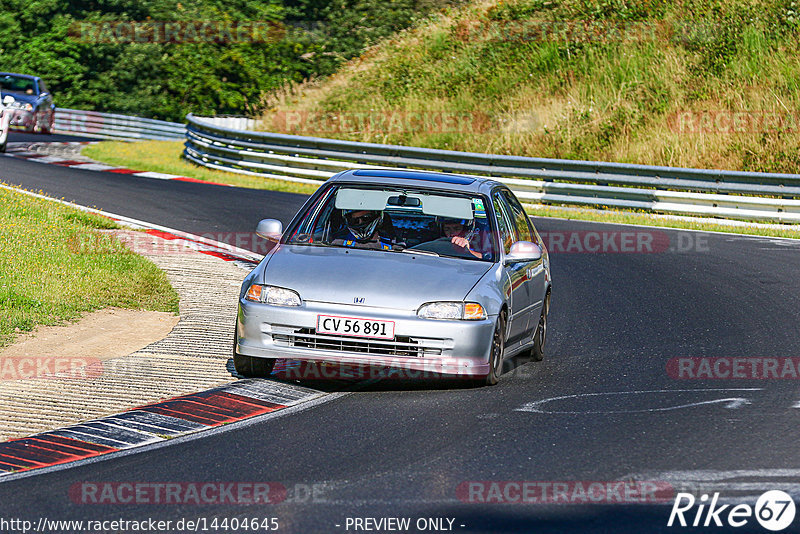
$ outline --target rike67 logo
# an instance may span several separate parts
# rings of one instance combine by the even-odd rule
[[[795,517],[796,510],[794,501],[790,495],[780,490],[769,490],[759,497],[753,507],[748,504],[718,504],[719,498],[719,493],[714,493],[709,503],[709,496],[705,494],[698,499],[689,493],[678,493],[672,507],[667,526],[718,527],[728,526],[736,528],[748,525],[754,517],[759,524],[764,528],[771,531],[782,531],[791,525]]]

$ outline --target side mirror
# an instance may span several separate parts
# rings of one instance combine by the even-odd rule
[[[526,241],[517,241],[511,247],[510,252],[506,255],[505,260],[506,264],[512,263],[537,261],[542,258],[542,249],[537,244]]]
[[[282,224],[279,220],[271,219],[264,219],[259,222],[256,229],[257,235],[269,241],[276,242],[276,243],[280,241],[283,231]]]
[[[3,99],[3,104],[5,105],[9,105],[16,101],[14,97],[10,95],[6,95]]]

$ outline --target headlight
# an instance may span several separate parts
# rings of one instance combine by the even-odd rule
[[[245,299],[250,301],[259,302],[279,306],[301,306],[301,300],[298,293],[289,289],[266,285],[252,284],[248,290]]]
[[[421,306],[417,312],[417,316],[428,319],[455,320],[476,320],[485,319],[486,315],[485,311],[481,305],[477,303],[467,302],[431,302]]]
[[[8,106],[12,108],[21,109],[27,111],[31,111],[34,109],[33,108],[32,104],[28,103],[24,103],[17,101],[15,101]]]

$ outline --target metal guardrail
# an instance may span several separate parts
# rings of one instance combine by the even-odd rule
[[[339,171],[354,168],[410,168],[489,176],[507,184],[523,202],[531,204],[562,204],[588,206],[601,206],[670,214],[697,215],[737,219],[800,223],[800,175],[678,168],[615,163],[535,158],[462,152],[357,142],[233,129],[213,124],[206,119],[188,114],[184,158],[209,168],[290,181],[318,184]]]
[[[158,140],[176,140],[185,138],[186,128],[184,124],[110,113],[57,108],[55,112],[55,118],[54,131],[73,135],[112,139],[139,140],[145,139]]]
[[[217,116],[213,117],[202,117],[202,121],[219,127],[240,130],[255,130],[263,125],[263,121],[255,119],[237,116]]]

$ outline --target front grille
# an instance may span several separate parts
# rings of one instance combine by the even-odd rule
[[[443,353],[441,347],[427,346],[419,340],[405,336],[397,336],[392,340],[381,340],[354,338],[327,334],[317,334],[314,328],[303,328],[291,332],[273,333],[273,340],[276,344],[301,348],[356,353],[363,353],[384,356],[419,357],[432,356],[439,356]]]

